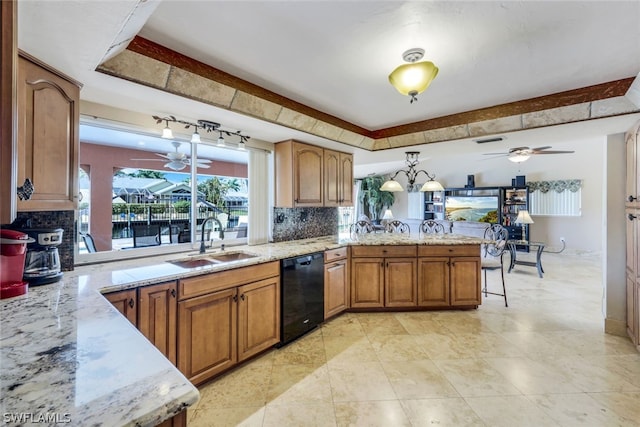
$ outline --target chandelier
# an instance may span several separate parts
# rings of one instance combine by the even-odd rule
[[[177,123],[183,125],[185,129],[193,128],[194,130],[190,142],[195,143],[200,143],[201,141],[200,134],[198,133],[198,129],[204,129],[207,133],[212,132],[218,132],[219,136],[216,145],[220,147],[226,147],[226,142],[223,135],[240,137],[240,139],[236,147],[238,150],[243,151],[246,149],[246,143],[250,136],[241,134],[241,131],[234,132],[221,129],[221,125],[219,123],[207,120],[199,120],[195,123],[178,119],[171,115],[166,117],[154,116],[151,117],[159,124],[165,121],[165,127],[162,132],[162,138],[169,139],[175,139],[172,130],[169,125],[169,123]]]
[[[431,61],[424,61],[418,62],[424,55],[424,50],[420,48],[414,48],[404,52],[402,58],[408,63],[397,67],[389,76],[389,82],[402,94],[410,97],[410,104],[417,100],[417,95],[427,89],[438,73],[438,69]]]
[[[430,174],[424,170],[416,170],[416,166],[420,163],[418,157],[421,152],[415,151],[408,151],[406,154],[407,170],[402,169],[395,172],[388,181],[387,181],[380,187],[380,191],[400,192],[404,190],[400,184],[395,179],[399,173],[404,173],[408,178],[407,192],[415,192],[419,191],[423,192],[428,191],[444,191],[443,186],[437,181],[435,181],[435,175]],[[415,184],[415,180],[420,173],[424,173],[429,180],[420,187],[419,184]]]

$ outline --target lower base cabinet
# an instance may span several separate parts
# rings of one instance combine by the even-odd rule
[[[347,247],[334,249],[325,251],[324,258],[324,318],[325,320],[342,312],[349,307],[349,273],[347,257]]]
[[[166,283],[138,288],[138,328],[145,337],[152,343],[176,366],[177,359],[177,283],[175,281]]]
[[[135,326],[137,327],[137,315],[138,311],[137,298],[137,289],[130,289],[128,290],[118,291],[104,294],[104,297],[124,316]]]
[[[204,294],[178,301],[178,368],[195,385],[201,384],[238,363],[280,342],[280,290],[279,263],[275,262],[186,279],[180,281],[181,295],[187,295],[194,289]],[[256,277],[272,276],[245,284],[237,284],[250,277]],[[207,292],[221,287],[225,288],[219,291]]]

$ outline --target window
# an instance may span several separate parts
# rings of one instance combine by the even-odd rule
[[[80,171],[79,188],[82,199],[79,205],[78,228],[82,238],[78,238],[78,252],[77,263],[99,261],[198,248],[202,235],[210,244],[219,239],[219,228],[223,226],[225,243],[246,242],[248,222],[248,153],[201,143],[194,150],[189,142],[177,142],[118,129],[97,128],[86,124],[80,124]],[[85,242],[88,233],[97,251],[91,254]],[[214,217],[219,221],[208,221],[203,233],[202,224],[207,217]],[[191,172],[191,164],[199,164],[197,174]],[[195,192],[191,183],[192,175],[196,179]],[[181,163],[175,164],[173,156],[180,158]],[[195,215],[190,207],[195,205]]]
[[[575,179],[573,180],[539,181],[539,182],[532,181],[528,182],[530,193],[530,214],[535,215],[562,216],[581,216],[581,180]]]

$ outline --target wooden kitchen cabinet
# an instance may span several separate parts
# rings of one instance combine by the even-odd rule
[[[351,262],[351,308],[379,307],[408,307],[417,305],[417,271],[416,248],[415,244],[405,246],[353,246]]]
[[[237,288],[233,288],[178,302],[178,369],[194,384],[198,384],[229,368],[237,363]]]
[[[127,289],[129,290],[118,291],[104,294],[104,297],[121,313],[135,326],[137,327],[137,317],[138,313],[137,296],[137,289]]]
[[[324,150],[319,147],[291,140],[275,144],[275,159],[276,181],[275,198],[277,207],[312,207],[323,206],[324,174]]]
[[[30,200],[17,200],[17,211],[75,210],[77,206],[77,187],[79,144],[79,98],[80,84],[56,71],[21,51],[18,60],[17,108],[18,112],[17,141],[18,158],[17,175],[17,182],[20,187],[27,178],[33,182],[34,191]]]
[[[139,288],[138,293],[138,328],[147,338],[152,343],[175,365],[177,361],[177,282],[170,282]]]
[[[450,306],[450,285],[449,281],[450,275],[450,262],[448,257],[420,257],[418,260],[418,306],[425,307],[445,307]]]
[[[353,206],[353,155],[332,150],[324,149],[324,177],[325,181],[324,198],[324,207],[339,206]]]
[[[342,312],[349,307],[349,273],[347,255],[347,247],[330,250],[326,250],[324,256],[325,261],[324,268],[324,318],[325,320]]]
[[[477,306],[481,304],[480,281],[481,263],[479,245],[466,245],[432,246],[426,245],[418,247],[419,268],[418,273],[418,305],[425,307],[464,306]]]
[[[201,384],[242,361],[280,342],[280,267],[278,261],[261,264],[182,279],[178,282],[178,343],[177,366],[186,377],[194,384]]]
[[[238,361],[242,361],[280,342],[280,284],[279,277],[274,277],[238,287]]]

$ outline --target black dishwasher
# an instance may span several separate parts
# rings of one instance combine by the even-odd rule
[[[281,260],[281,345],[287,344],[300,336],[313,329],[323,321],[324,317],[324,252],[318,252],[301,256]]]

